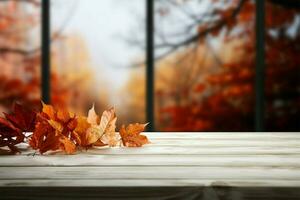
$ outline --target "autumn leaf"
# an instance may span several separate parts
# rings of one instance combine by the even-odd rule
[[[16,128],[13,124],[5,119],[0,117],[0,147],[8,147],[11,151],[13,153],[19,152],[18,148],[14,145],[16,145],[24,141],[25,136],[20,129]]]
[[[148,144],[149,142],[148,138],[144,135],[139,134],[145,129],[145,128],[147,124],[141,124],[138,123],[134,124],[129,124],[126,128],[123,124],[120,130],[120,134],[122,141],[123,145],[127,147],[140,147],[145,144]]]
[[[42,102],[42,114],[46,115],[48,118],[49,119],[55,119],[56,117],[56,113],[54,108],[52,107],[54,106],[48,105]]]
[[[65,136],[61,136],[60,138],[59,136],[59,146],[60,144],[59,149],[60,149],[67,153],[68,154],[73,154],[76,150],[76,146],[70,139]]]
[[[4,113],[5,116],[7,120],[11,122],[14,126],[24,132],[31,132],[34,130],[35,124],[36,113],[30,110],[24,108],[22,105],[15,103],[13,107],[13,112],[10,114]]]
[[[86,130],[86,134],[87,134],[86,138],[89,138],[88,144],[91,144],[95,146],[102,146],[104,145],[115,146],[117,145],[119,140],[118,135],[115,130],[116,128],[116,121],[117,119],[114,108],[108,109],[110,110],[105,110],[102,115],[100,120],[99,121],[99,116],[97,115],[93,106],[89,111],[88,113],[87,122],[91,124],[91,126]]]
[[[50,105],[43,104],[42,112],[37,115],[37,123],[35,129],[29,142],[30,146],[34,149],[39,150],[41,154],[51,150],[53,151],[60,150],[64,151],[68,154],[73,154],[76,150],[76,146],[73,140],[72,136],[74,135],[73,133],[77,126],[77,121],[74,114],[70,113],[65,109],[62,108],[58,110],[56,110]]]
[[[91,109],[88,111],[88,115],[87,122],[91,124],[92,125],[98,125],[100,121],[99,120],[99,116],[96,114],[94,104]]]
[[[77,121],[74,114],[69,112],[68,110],[64,108],[59,108],[57,111],[53,106],[42,103],[43,107],[42,110],[41,115],[48,119],[49,124],[52,125],[53,128],[58,131],[62,134],[66,136],[69,136],[70,132],[71,132],[75,129],[77,125]]]
[[[79,146],[83,147],[87,147],[91,146],[91,144],[96,142],[99,138],[98,133],[95,131],[91,131],[94,129],[91,129],[91,124],[89,123],[88,122],[86,117],[81,116],[77,118],[77,125],[71,136],[76,142]]]
[[[116,122],[117,118],[115,113],[115,109],[113,108],[110,109],[105,111],[104,111],[101,117],[100,124],[100,129],[101,133],[103,130],[103,136],[102,134],[101,140],[104,144],[108,144],[110,146],[116,146],[118,143],[119,139],[118,135],[115,130],[116,128]]]
[[[37,116],[38,123],[37,121],[36,127],[29,141],[29,144],[33,149],[38,150],[39,150],[41,154],[42,154],[50,150],[52,150],[54,151],[59,149],[59,143],[58,145],[59,139],[58,135],[55,134],[55,129],[49,124],[47,120],[43,118],[44,117],[39,114]]]

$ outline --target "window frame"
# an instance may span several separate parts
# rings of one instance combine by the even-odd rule
[[[265,99],[264,95],[265,61],[265,39],[264,41],[265,26],[264,22],[265,12],[264,6],[266,1],[262,0],[256,0],[256,24],[255,28],[256,34],[256,55],[255,78],[255,114],[254,118],[255,124],[255,131],[259,132],[264,131],[264,123]],[[154,40],[154,28],[155,24],[154,15],[154,6],[155,0],[146,0],[146,16],[145,20],[146,26],[146,94],[145,102],[146,108],[146,121],[150,123],[148,127],[148,131],[155,131],[155,121],[154,117],[155,109],[155,97],[154,93],[155,83],[154,79],[155,75]],[[41,13],[41,44],[42,42],[41,51],[41,98],[44,103],[51,103],[51,77],[50,73],[51,67],[51,59],[50,55],[51,49],[51,31],[50,27],[51,23],[50,18],[50,0],[42,0]]]

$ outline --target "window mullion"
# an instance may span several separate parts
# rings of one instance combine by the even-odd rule
[[[42,0],[41,3],[41,55],[41,95],[42,101],[46,103],[50,103],[50,51],[50,0]]]
[[[264,18],[265,20],[265,13],[264,0],[256,0],[256,59],[255,80],[255,131],[264,131],[264,126],[265,100],[264,90],[265,62],[265,23]]]

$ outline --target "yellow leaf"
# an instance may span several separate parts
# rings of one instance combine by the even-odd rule
[[[93,125],[98,125],[99,121],[99,116],[96,114],[95,109],[93,104],[92,108],[88,111],[87,123],[88,122]]]
[[[116,128],[116,122],[117,118],[116,117],[112,119],[105,130],[105,131],[102,137],[101,136],[101,141],[106,144],[107,144],[112,147],[117,146],[117,145],[119,141],[119,136],[116,132],[115,130]]]
[[[102,133],[101,140],[104,143],[109,145],[110,146],[116,146],[118,143],[119,139],[117,134],[115,130],[116,128],[116,122],[117,118],[115,113],[115,109],[113,108],[110,109],[105,111],[104,111],[101,117],[100,126],[99,124],[100,133]]]

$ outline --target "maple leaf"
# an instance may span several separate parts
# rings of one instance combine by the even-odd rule
[[[7,120],[11,122],[14,126],[24,132],[32,132],[34,129],[35,125],[36,113],[30,110],[25,109],[22,105],[15,103],[13,107],[13,112],[10,114],[4,113],[5,116]]]
[[[93,106],[89,111],[88,113],[87,122],[91,124],[91,125],[86,131],[87,136],[85,137],[89,138],[88,143],[89,144],[91,144],[95,146],[102,146],[107,145],[112,146],[116,146],[119,140],[118,135],[115,130],[116,128],[116,122],[117,118],[115,113],[115,109],[113,108],[104,111],[102,115],[100,120],[99,121],[99,116],[97,115]]]
[[[100,121],[99,120],[99,116],[96,114],[94,104],[92,107],[88,112],[87,122],[93,125],[98,125]]]
[[[65,136],[67,136],[75,129],[77,125],[77,121],[74,114],[69,112],[69,111],[64,108],[61,108],[57,110],[55,110],[53,106],[42,103],[43,106],[41,115],[48,119],[48,121],[53,127],[55,129]]]
[[[148,144],[149,142],[148,138],[144,135],[139,134],[145,129],[145,128],[147,124],[141,124],[138,123],[134,124],[129,124],[126,128],[123,124],[120,130],[120,134],[123,145],[127,147],[140,147],[145,144]]]
[[[54,106],[48,105],[42,102],[42,115],[46,116],[48,119],[55,119],[56,117],[56,112],[54,108],[52,107]]]
[[[25,136],[20,129],[16,128],[13,124],[5,119],[0,117],[0,147],[3,147],[7,146],[11,151],[13,153],[19,152],[18,148],[15,145],[20,143],[24,141]]]
[[[77,125],[75,129],[72,133],[71,137],[75,140],[78,145],[83,147],[87,147],[94,143],[99,139],[98,134],[97,132],[93,131],[91,131],[91,124],[89,123],[88,122],[86,117],[83,117],[81,116],[77,118]]]
[[[57,150],[61,150],[67,153],[67,154],[71,154],[75,152],[76,148],[75,144],[72,140],[73,131],[77,128],[77,121],[74,114],[70,113],[65,109],[56,110],[50,105],[43,104],[42,112],[37,115],[37,122],[36,127],[29,142],[30,146],[34,149],[39,150],[41,154],[42,154],[50,150],[54,151]]]
[[[101,139],[101,140],[104,144],[108,144],[110,146],[116,146],[118,143],[119,139],[118,135],[115,130],[116,128],[116,122],[117,118],[115,113],[115,109],[113,108],[110,109],[105,111],[104,111],[101,117],[100,124],[100,129],[103,133]]]

